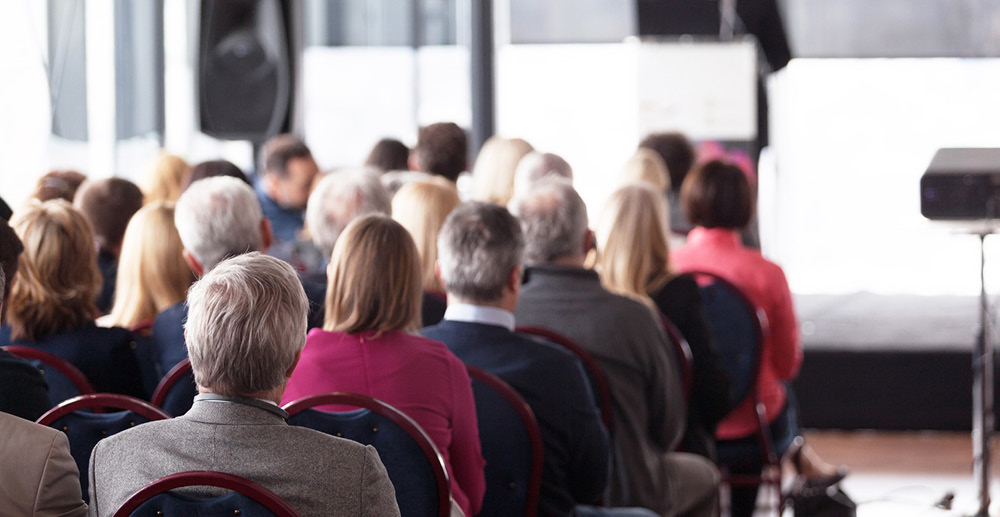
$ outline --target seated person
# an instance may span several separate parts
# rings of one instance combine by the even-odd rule
[[[82,498],[78,469],[75,461],[71,455],[69,443],[65,433],[0,411],[0,460],[0,513],[6,516],[50,516],[83,517],[87,515],[87,506]]]
[[[96,445],[89,464],[91,516],[110,516],[134,493],[153,480],[178,472],[193,470],[221,471],[250,479],[279,495],[301,515],[399,515],[392,484],[374,448],[301,427],[287,426],[287,414],[277,405],[304,346],[308,302],[292,268],[279,260],[253,252],[223,261],[192,286],[189,293],[188,348],[199,393],[192,408],[184,416],[143,424],[103,440]]]
[[[0,413],[8,413],[29,420],[34,421],[52,407],[49,397],[47,384],[40,371],[27,361],[0,349]],[[9,292],[5,270],[8,263],[4,256],[14,252],[14,262],[21,251],[21,243],[5,221],[0,221],[0,321],[2,321],[3,306]]]

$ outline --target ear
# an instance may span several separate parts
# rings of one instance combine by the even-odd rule
[[[582,252],[585,257],[591,250],[596,249],[596,239],[595,234],[592,230],[588,229],[585,233],[583,239],[583,248]]]
[[[408,157],[408,166],[411,171],[422,171],[420,161],[415,153],[411,152]]]
[[[447,286],[444,281],[441,275],[441,270],[440,263],[436,261],[435,262],[435,276],[440,283],[445,289],[447,292]]]
[[[195,275],[197,277],[202,277],[204,273],[204,269],[202,266],[189,250],[185,249],[182,250],[182,256],[185,262]]]
[[[514,293],[519,294],[522,282],[522,266],[519,265],[514,267],[508,277],[506,287]]]
[[[301,350],[297,352],[293,362],[291,366],[285,373],[285,379],[290,378],[301,357]]]
[[[262,218],[260,223],[261,241],[261,252],[264,253],[270,248],[273,243],[273,234],[271,224],[267,217]]]

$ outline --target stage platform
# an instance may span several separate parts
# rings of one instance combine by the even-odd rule
[[[796,295],[795,300],[802,336],[805,358],[800,374],[793,384],[799,398],[802,423],[805,427],[822,429],[971,430],[971,412],[972,352],[978,330],[979,302],[977,297],[942,296],[928,297],[904,295],[896,296],[856,293],[845,295]],[[994,343],[1000,333],[992,330]]]

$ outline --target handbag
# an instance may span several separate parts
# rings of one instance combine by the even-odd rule
[[[837,485],[817,487],[810,487],[806,484],[799,484],[792,489],[791,498],[795,517],[856,517],[856,503]]]

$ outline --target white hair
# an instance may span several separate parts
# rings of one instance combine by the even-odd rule
[[[348,224],[359,216],[371,213],[391,215],[391,196],[381,182],[378,171],[368,168],[337,171],[326,175],[319,183],[309,198],[306,211],[306,221],[314,243],[326,259],[330,257],[335,243]]]
[[[515,196],[521,195],[528,191],[534,184],[544,178],[552,176],[562,177],[571,181],[573,177],[573,170],[567,161],[558,155],[551,153],[543,153],[532,151],[524,156],[519,162],[515,171],[513,187]]]
[[[286,372],[293,366],[296,356],[305,346],[307,323],[308,302],[302,286],[291,266],[280,260],[255,251],[222,261],[211,271],[191,286],[188,295],[188,318],[185,325],[187,349],[197,385],[227,396],[246,395],[269,391],[284,385]]]
[[[588,221],[585,203],[568,180],[559,177],[545,178],[534,184],[531,190],[511,201],[511,212],[520,219],[525,241],[524,263],[528,264],[549,263],[564,257],[575,257],[583,254],[583,240],[588,228]]]
[[[226,258],[253,251],[262,251],[261,222],[263,218],[260,202],[252,188],[244,182],[236,178],[222,176],[202,179],[192,184],[180,197],[175,208],[175,223],[185,249],[192,254],[206,272]]]

